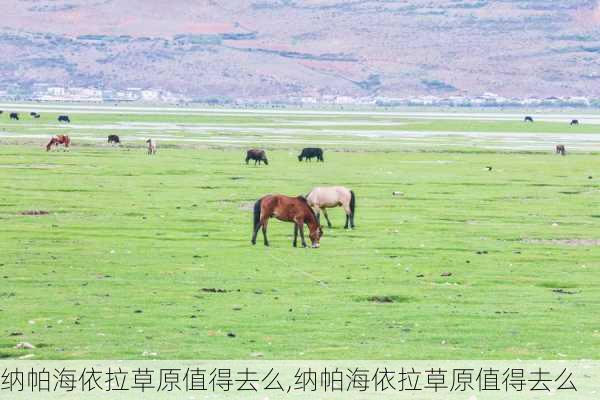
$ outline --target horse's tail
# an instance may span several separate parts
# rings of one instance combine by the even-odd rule
[[[256,201],[254,205],[253,220],[253,232],[255,232],[259,224],[261,215],[261,208],[262,198]]]
[[[351,189],[350,191],[351,196],[350,201],[350,210],[353,217],[355,213],[356,202],[355,199],[355,195],[353,191]]]

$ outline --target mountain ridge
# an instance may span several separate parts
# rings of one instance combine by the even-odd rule
[[[17,85],[26,91],[37,84],[89,87],[114,90],[130,87],[153,88],[197,98],[213,97],[275,99],[297,96],[354,96],[477,95],[491,91],[507,97],[591,96],[600,97],[600,72],[600,7],[595,0],[564,0],[559,3],[530,0],[443,0],[439,1],[371,0],[313,0],[207,1],[189,2],[174,0],[167,4],[137,0],[122,2],[111,0],[6,0],[7,14],[0,29],[0,48],[6,59],[0,66],[0,89]]]

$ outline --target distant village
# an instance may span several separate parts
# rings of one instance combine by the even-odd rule
[[[324,95],[289,97],[269,99],[213,97],[192,97],[157,89],[139,88],[129,88],[118,90],[83,87],[63,87],[46,84],[35,84],[26,90],[18,87],[0,89],[0,101],[76,102],[95,103],[138,103],[195,104],[245,106],[285,106],[314,107],[324,105],[343,107],[361,106],[382,107],[401,107],[405,106],[438,107],[565,107],[600,108],[600,99],[592,99],[585,97],[554,97],[508,98],[492,93],[484,93],[478,96],[460,96],[456,95],[440,96],[431,95],[396,97],[377,96],[357,97],[338,95]]]

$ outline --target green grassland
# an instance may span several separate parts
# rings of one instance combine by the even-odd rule
[[[242,149],[215,143],[207,147],[165,146],[152,158],[137,144],[118,148],[92,142],[76,142],[70,152],[44,152],[39,146],[44,140],[1,139],[0,157],[0,358],[14,358],[33,353],[35,359],[219,359],[238,358],[295,359],[572,359],[600,358],[600,228],[598,155],[580,153],[563,157],[541,153],[482,152],[472,149],[401,151],[401,144],[347,138],[344,145],[326,147],[325,163],[299,163],[295,157],[303,141],[268,145],[270,166],[244,165]],[[356,230],[344,230],[341,208],[329,212],[335,228],[326,230],[319,249],[292,248],[293,225],[273,220],[269,228],[271,247],[250,245],[252,203],[266,193],[306,194],[314,185],[347,185],[357,193]],[[73,115],[73,123],[100,124],[130,120],[204,123],[201,116]],[[541,124],[513,126],[511,122],[452,122],[451,130],[488,125],[490,129],[541,129]],[[26,134],[54,132],[20,125],[1,117],[4,130]],[[242,115],[209,122],[245,125],[244,118],[268,118]],[[20,215],[26,210],[46,210],[49,215],[32,216]],[[26,341],[37,348],[17,351],[15,344]],[[444,125],[447,121],[429,121],[427,129]],[[43,114],[40,124],[49,124],[53,116]],[[97,129],[92,134],[101,137],[111,130]],[[318,131],[303,139],[318,140]],[[252,144],[264,144],[257,133]],[[593,131],[593,127],[580,126],[574,129]],[[278,121],[270,115],[270,130]]]

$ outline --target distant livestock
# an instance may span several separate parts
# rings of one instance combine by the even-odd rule
[[[579,121],[577,119],[573,119],[570,123],[571,127],[573,125],[579,125]]]
[[[309,160],[311,162],[312,158],[316,158],[318,162],[319,161],[324,162],[323,154],[323,150],[320,148],[304,148],[298,158],[299,161],[303,161]]]
[[[524,118],[524,122],[534,122],[533,118],[531,116],[527,116]]]
[[[148,138],[146,142],[147,144],[147,154],[150,155],[155,155],[157,151],[157,144],[155,140],[151,138],[149,140]]]
[[[555,152],[557,154],[561,154],[563,156],[567,155],[566,154],[566,150],[564,145],[556,145]]]
[[[111,144],[121,144],[119,136],[112,134],[108,136],[108,143]]]
[[[59,145],[63,145],[66,151],[68,149],[70,144],[70,140],[69,136],[65,135],[58,135],[51,138],[46,147],[46,150],[49,151],[52,149],[52,146],[55,146],[57,149]]]
[[[258,162],[259,166],[263,161],[267,166],[268,164],[268,160],[266,156],[266,152],[264,150],[260,149],[251,149],[247,151],[247,155],[245,161],[247,165],[251,159],[255,161],[255,166]]]
[[[64,122],[69,123],[71,122],[69,116],[67,115],[62,115],[58,116],[58,122]]]
[[[19,114],[15,112],[11,112],[13,113],[10,113],[9,117],[12,121],[13,119],[15,120],[19,120]]]

